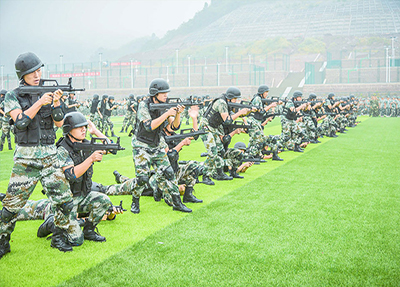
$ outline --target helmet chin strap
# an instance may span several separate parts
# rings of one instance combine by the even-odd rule
[[[76,140],[77,141],[81,142],[83,140],[78,139],[75,137],[70,133],[68,133],[68,136]]]

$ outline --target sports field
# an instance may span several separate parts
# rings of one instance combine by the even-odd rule
[[[50,241],[35,236],[41,221],[18,222],[11,238],[11,252],[0,260],[0,286],[260,286],[399,286],[400,279],[400,146],[400,122],[398,118],[372,118],[362,117],[359,125],[336,138],[323,138],[321,144],[307,146],[305,153],[284,152],[280,154],[284,162],[271,161],[251,168],[245,173],[245,178],[224,182],[217,182],[215,186],[195,185],[195,196],[205,201],[201,204],[186,204],[194,210],[190,215],[174,211],[162,202],[156,202],[150,197],[141,197],[141,214],[135,215],[130,212],[131,196],[111,197],[114,205],[123,200],[123,206],[129,210],[112,221],[99,223],[99,232],[108,239],[105,243],[86,242],[72,252],[64,253],[50,247]],[[122,133],[121,143],[126,149],[115,156],[107,155],[102,162],[95,164],[94,180],[106,184],[114,183],[113,171],[117,169],[123,175],[134,176],[130,138]],[[12,151],[2,151],[0,155],[0,191],[5,192],[13,162]],[[179,153],[182,160],[200,159],[200,153],[206,150],[199,140]],[[280,134],[280,123],[276,120],[266,128],[265,134]],[[44,198],[38,186],[30,199]],[[233,143],[240,140],[248,142],[247,135],[234,136]],[[122,118],[114,118],[117,132],[121,128]]]

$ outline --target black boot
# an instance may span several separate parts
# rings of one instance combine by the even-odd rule
[[[46,237],[52,233],[53,233],[55,229],[54,220],[54,215],[49,215],[46,219],[40,226],[38,229],[37,233],[37,237]]]
[[[153,196],[155,201],[158,202],[161,200],[162,196],[162,191],[157,187],[156,186],[156,190],[153,191]]]
[[[183,201],[184,203],[188,202],[197,203],[202,203],[203,201],[204,200],[197,199],[193,194],[193,187],[186,187],[185,192],[183,196]]]
[[[114,174],[116,183],[121,184],[121,183],[120,179],[121,175],[116,169],[113,173]]]
[[[136,214],[140,213],[139,202],[139,198],[137,198],[134,196],[132,196],[132,199],[131,212]]]
[[[8,145],[8,149],[11,150],[12,150],[11,142],[9,142]]]
[[[122,133],[124,132],[124,129],[123,126],[119,132]]]
[[[317,143],[321,143],[318,139],[318,137],[315,137],[314,141]]]
[[[106,131],[104,135],[107,137],[110,137],[108,135],[108,131],[107,133]]]
[[[6,196],[6,194],[2,193],[0,193],[0,201],[2,201]]]
[[[300,148],[301,147],[297,144],[296,143],[293,151],[298,152],[304,152],[304,150]]]
[[[214,179],[219,180],[231,180],[234,178],[232,177],[227,175],[223,172],[222,168],[218,168],[217,171],[217,175],[214,176]]]
[[[98,234],[98,229],[96,233],[95,229],[97,229],[95,225],[91,222],[87,220],[86,222],[85,220],[83,231],[85,241],[86,240],[94,241],[98,242],[102,242],[106,241],[106,238]]]
[[[0,259],[6,254],[10,252],[10,246],[9,242],[10,240],[10,236],[8,233],[7,235],[3,235],[0,239]]]
[[[185,212],[189,213],[193,211],[192,210],[186,207],[182,202],[179,194],[171,194],[172,199],[173,203],[173,210],[182,211],[180,212]]]
[[[338,137],[335,132],[331,132],[330,137],[336,138],[337,137]]]
[[[68,244],[67,239],[65,235],[66,231],[63,230],[58,227],[55,227],[54,230],[52,237],[51,246],[52,247],[64,252],[73,251],[73,249],[69,243]]]
[[[236,171],[236,169],[232,168],[229,172],[231,177],[234,178],[239,178],[241,179],[245,177],[239,175]]]
[[[0,151],[3,151],[3,144],[1,144],[0,147]]]
[[[274,151],[273,154],[272,160],[281,161],[283,161],[283,159],[278,156],[278,152],[276,151]]]
[[[205,175],[203,175],[203,176],[202,180],[203,179],[201,183],[208,185],[215,185],[215,183],[211,180],[209,176]]]
[[[111,137],[117,137],[114,133],[114,131],[111,131]]]

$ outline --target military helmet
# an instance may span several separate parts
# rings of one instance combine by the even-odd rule
[[[19,55],[15,62],[15,67],[17,75],[20,80],[22,80],[24,75],[31,73],[44,66],[44,65],[41,61],[35,54],[31,52],[27,52]]]
[[[258,90],[258,94],[261,95],[265,93],[263,92],[267,92],[269,91],[269,87],[266,85],[262,85],[260,86],[259,86]]]
[[[317,95],[314,93],[310,93],[309,96],[309,100],[312,100],[317,98]]]
[[[115,100],[114,96],[109,96],[109,100]]]
[[[7,90],[3,89],[0,91],[0,94],[5,95],[7,92]]]
[[[236,87],[229,87],[226,92],[225,95],[226,98],[228,99],[239,98],[241,97],[241,93],[239,89]]]
[[[238,143],[235,143],[234,147],[235,149],[246,150],[246,146],[245,143],[241,142],[236,142]]]
[[[63,130],[63,134],[64,136],[69,133],[72,129],[88,125],[88,123],[85,117],[82,113],[74,111],[75,112],[70,112],[65,115],[64,117]]]
[[[328,95],[328,99],[332,99],[335,95],[334,93],[329,93]]]
[[[94,94],[93,97],[93,99],[98,100],[99,99],[99,95],[98,94]]]
[[[102,97],[103,100],[108,98],[108,95],[104,94]]]
[[[297,90],[293,93],[293,98],[301,97],[303,94],[301,91]]]
[[[135,98],[133,94],[130,94],[128,98],[131,100],[134,100]]]
[[[165,93],[170,92],[170,88],[168,82],[165,80],[161,78],[157,78],[151,81],[149,88],[149,92],[150,96],[155,96],[159,93]]]

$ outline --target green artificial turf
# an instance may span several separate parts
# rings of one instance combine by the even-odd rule
[[[59,284],[65,286],[228,286],[306,285],[310,286],[343,285],[374,285],[397,286],[399,277],[399,187],[398,167],[400,158],[398,146],[400,121],[395,118],[371,118],[335,139],[322,138],[323,144],[310,145],[304,154],[289,152],[282,153],[283,162],[270,162],[252,167],[245,175],[245,179],[226,182],[216,182],[216,186],[195,185],[196,196],[204,200],[204,204],[187,204],[195,211],[191,214],[172,212],[171,208],[148,197],[141,198],[141,213],[137,215],[127,212],[110,222],[102,222],[99,226],[100,232],[108,238],[106,243],[87,242],[70,253],[63,253],[49,247],[50,242],[35,236],[41,221],[19,222],[12,236],[11,253],[0,260],[0,286],[50,286]],[[123,174],[134,175],[130,148],[114,156],[106,156],[102,162],[95,165],[95,179],[106,184],[113,183],[112,170],[117,169]],[[201,142],[195,142],[191,148],[186,147],[181,154],[182,159],[197,158],[204,148]],[[2,190],[7,184],[8,178],[4,176],[5,154],[0,153],[1,166],[0,177]],[[114,204],[124,199],[124,207],[129,208],[130,196],[112,197]],[[275,121],[265,133],[279,134],[279,123]],[[123,137],[123,146],[129,147],[129,139]],[[36,189],[32,197],[41,198],[41,194]],[[246,135],[237,136],[247,143]]]

